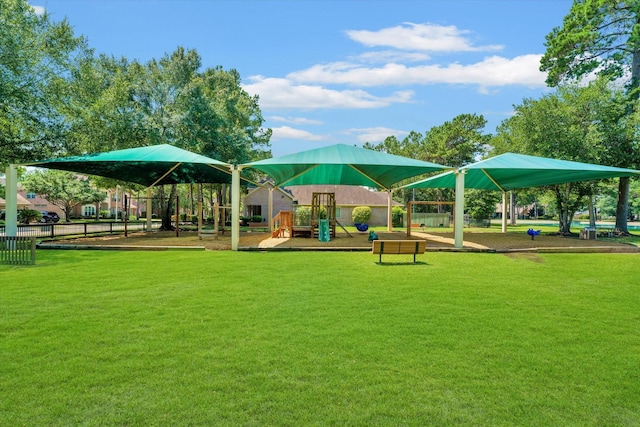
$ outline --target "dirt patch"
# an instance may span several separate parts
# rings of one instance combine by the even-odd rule
[[[504,253],[504,255],[510,258],[515,259],[522,259],[533,262],[538,263],[542,263],[544,262],[540,255],[534,252],[508,252]]]
[[[585,248],[606,246],[613,247],[629,247],[630,245],[610,239],[581,240],[576,236],[563,236],[555,234],[542,234],[537,236],[533,239],[525,233],[507,232],[509,233],[493,232],[482,232],[478,233],[470,232],[464,232],[464,244],[471,243],[498,250],[538,248],[558,248],[562,247],[579,248]],[[453,239],[453,233],[433,233],[433,235]]]

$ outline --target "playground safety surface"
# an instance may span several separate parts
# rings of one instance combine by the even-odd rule
[[[453,233],[444,233],[418,232],[414,231],[411,238],[427,240],[427,251],[486,252],[626,252],[631,253],[640,252],[640,247],[618,241],[614,238],[582,240],[575,236],[561,236],[553,234],[540,234],[533,239],[525,233],[510,233],[490,232],[475,233],[465,231],[463,248],[454,248]],[[229,233],[216,237],[208,236],[199,239],[197,233],[192,231],[181,231],[178,236],[173,232],[131,233],[127,238],[122,235],[113,235],[98,237],[91,237],[41,242],[38,247],[44,249],[91,249],[134,250],[231,250],[231,241]],[[371,243],[368,239],[368,233],[339,233],[328,242],[322,242],[315,238],[273,238],[266,232],[241,232],[239,243],[239,250],[256,250],[267,251],[288,250],[292,251],[300,250],[371,251]],[[379,239],[408,239],[404,231],[391,232],[377,232]]]

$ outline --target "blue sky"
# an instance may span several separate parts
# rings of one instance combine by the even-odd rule
[[[266,127],[273,128],[272,151],[274,156],[340,143],[361,145],[366,142],[378,143],[391,134],[401,139],[411,131],[424,132],[464,113],[482,114],[489,121],[485,131],[491,134],[524,98],[537,98],[547,91],[544,74],[538,70],[546,36],[555,26],[560,26],[572,3],[568,0],[426,0],[365,1],[314,0],[282,1],[260,0],[141,1],[131,0],[35,0],[30,4],[46,8],[54,20],[68,19],[77,35],[83,34],[97,52],[145,62],[171,52],[178,46],[196,49],[202,58],[203,68],[219,66],[239,71],[246,92],[259,95]]]

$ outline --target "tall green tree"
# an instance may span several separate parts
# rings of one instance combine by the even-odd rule
[[[179,47],[173,53],[166,55],[159,60],[152,60],[134,73],[138,76],[132,87],[133,111],[141,117],[134,121],[140,124],[145,145],[167,143],[233,164],[237,164],[268,156],[271,131],[262,129],[263,120],[258,104],[258,99],[250,96],[240,87],[240,76],[235,70],[225,71],[218,67],[200,72],[201,60],[196,51]],[[177,192],[174,185],[168,191],[159,190],[168,200],[163,210],[163,229],[171,229],[172,202]],[[227,199],[228,189],[223,185],[219,187],[217,200],[222,203]]]
[[[67,134],[68,146],[78,153],[85,153],[114,150],[148,145],[145,122],[140,108],[134,101],[133,94],[135,85],[143,78],[143,67],[136,61],[130,62],[125,58],[118,59],[104,55],[86,55],[78,60],[73,66],[69,80],[69,96],[67,101],[59,107],[64,113],[67,119],[69,130]]]
[[[52,22],[47,14],[38,16],[26,0],[0,0],[0,166],[47,157],[56,154],[65,153],[67,124],[64,116],[56,107],[66,96],[66,81],[71,65],[77,56],[87,49],[85,40],[81,37],[75,37],[71,25],[66,21]]]
[[[479,157],[485,153],[491,135],[483,133],[487,121],[482,115],[472,114],[460,114],[449,121],[429,129],[424,135],[412,130],[402,141],[398,141],[396,137],[390,136],[381,143],[373,145],[369,143],[362,145],[366,148],[430,162],[457,167],[474,162]],[[419,189],[405,194],[403,203],[411,199],[441,201],[450,200],[452,192],[448,190],[434,189]],[[417,210],[426,209],[426,206],[416,206]],[[444,209],[441,205],[438,209]]]
[[[94,203],[98,200],[104,200],[104,192],[95,189],[91,184],[89,180],[78,176],[74,173],[57,170],[36,170],[26,174],[21,181],[22,186],[28,191],[33,192],[42,196],[50,202],[59,207],[65,213],[65,221],[69,221],[70,214],[75,206],[90,203]]]
[[[175,51],[145,64],[101,55],[96,57],[87,56],[78,61],[72,73],[71,84],[72,95],[64,108],[70,124],[69,139],[73,141],[73,146],[85,152],[101,151],[167,143],[236,165],[269,156],[271,130],[262,128],[263,120],[258,104],[258,98],[249,96],[241,87],[240,75],[235,70],[225,71],[220,66],[201,71],[201,58],[195,50],[178,47]],[[156,195],[164,200],[163,215],[163,228],[172,229],[171,216],[174,212],[177,189],[173,187],[156,189]],[[224,185],[217,185],[217,200],[223,203],[229,193]]]
[[[623,94],[618,91],[612,91],[604,80],[598,80],[587,86],[568,85],[560,87],[555,93],[548,94],[539,99],[525,99],[521,105],[515,106],[515,115],[505,121],[498,127],[498,131],[492,142],[496,154],[508,151],[589,163],[609,163],[610,156],[621,146],[626,146],[629,142],[628,126],[618,119],[624,114],[621,110]],[[573,213],[585,206],[588,196],[595,194],[597,187],[595,183],[573,183],[549,187],[556,197],[556,206],[560,221],[559,232],[569,233]]]
[[[461,114],[439,126],[435,126],[428,131],[421,147],[422,159],[449,166],[459,167],[473,162],[485,153],[491,136],[483,132],[486,125],[486,120],[482,115],[472,114]]]
[[[578,80],[593,73],[601,75],[612,81],[628,76],[627,91],[627,113],[631,115],[636,111],[640,85],[640,3],[636,0],[574,0],[571,9],[564,19],[562,27],[555,27],[546,39],[547,50],[541,61],[541,70],[548,72],[547,82],[548,86],[557,86],[572,80]],[[630,179],[622,176],[619,181],[616,215],[616,228],[627,234],[628,203]],[[617,157],[614,166],[625,167],[638,167],[640,163],[640,149],[637,140],[626,155]]]
[[[450,166],[457,167],[474,162],[479,157],[485,153],[491,136],[483,132],[486,125],[486,120],[482,115],[472,114],[460,114],[449,121],[429,129],[424,135],[412,130],[402,141],[398,141],[395,136],[390,136],[381,143],[374,145],[367,142],[363,147],[389,153]]]

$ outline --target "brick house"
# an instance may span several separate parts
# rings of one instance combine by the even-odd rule
[[[273,217],[281,210],[292,210],[293,204],[304,205],[311,205],[312,193],[317,192],[335,192],[336,206],[336,219],[343,225],[352,225],[352,210],[358,206],[369,206],[373,212],[368,225],[387,226],[388,197],[386,192],[370,190],[364,187],[343,185],[307,185],[303,186],[293,186],[273,189]],[[244,216],[262,215],[265,219],[268,214],[268,188],[257,187],[249,191],[244,200]],[[399,203],[393,202],[393,206],[403,206]]]

